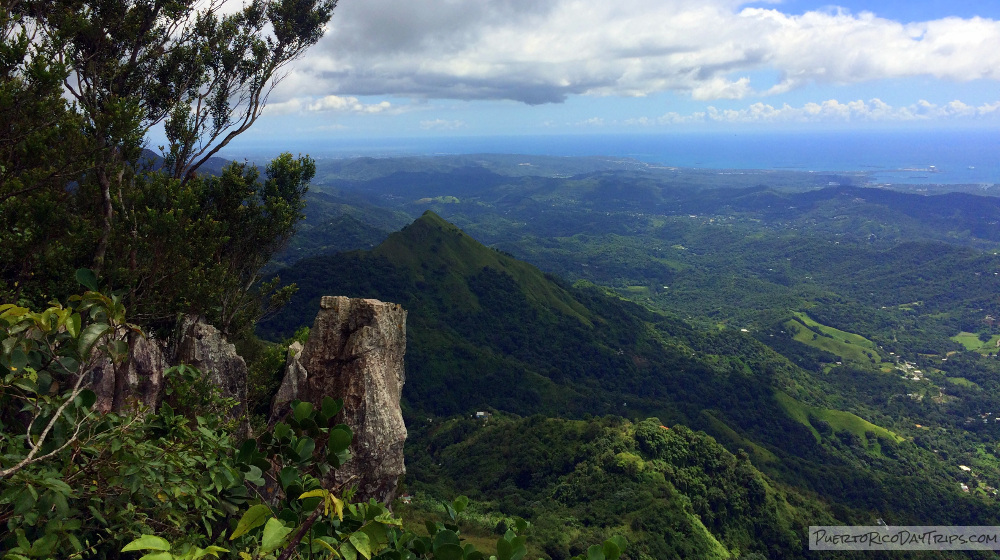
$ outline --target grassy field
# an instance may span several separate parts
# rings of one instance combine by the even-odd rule
[[[997,341],[1000,340],[1000,335],[994,335],[986,342],[981,341],[976,333],[972,333],[963,331],[956,335],[951,337],[952,340],[961,344],[967,351],[975,351],[981,353],[990,353],[998,351],[997,345]]]
[[[823,325],[813,320],[805,312],[795,312],[796,319],[788,320],[784,325],[793,335],[794,340],[840,356],[843,360],[863,364],[879,364],[882,360],[876,350],[876,345],[865,337]],[[813,331],[818,331],[823,334],[818,334]]]
[[[872,445],[877,442],[869,442],[865,434],[870,431],[879,436],[899,442],[905,439],[888,430],[871,423],[851,413],[842,411],[811,406],[800,402],[782,392],[777,392],[776,397],[783,409],[794,419],[810,429],[817,441],[822,440],[822,435],[810,421],[810,417],[826,422],[835,431],[848,431]]]
[[[946,377],[947,381],[953,384],[970,388],[976,389],[980,389],[979,385],[963,377]]]

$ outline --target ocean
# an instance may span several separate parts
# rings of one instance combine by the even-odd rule
[[[987,185],[1000,183],[1000,130],[900,130],[893,131],[757,132],[645,134],[615,134],[406,138],[378,139],[335,138],[297,148],[319,158],[372,156],[381,157],[418,155],[501,153],[564,156],[602,156],[627,157],[650,163],[681,167],[717,169],[762,169],[812,171],[865,171],[871,183],[930,184],[972,184]]]

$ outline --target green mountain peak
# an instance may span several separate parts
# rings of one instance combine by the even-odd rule
[[[409,270],[422,288],[435,291],[453,306],[462,306],[475,310],[480,308],[478,298],[470,287],[470,280],[488,268],[510,277],[529,302],[542,309],[550,309],[578,319],[585,324],[591,325],[591,313],[565,290],[531,265],[483,245],[432,211],[427,211],[411,224],[392,234],[380,245],[373,250],[372,254],[383,257],[397,267]]]

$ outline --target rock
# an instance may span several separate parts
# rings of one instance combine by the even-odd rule
[[[161,401],[163,389],[163,372],[169,367],[161,345],[138,332],[131,332],[128,337],[129,353],[127,359],[116,367],[107,359],[99,359],[91,371],[92,376],[91,387],[98,396],[93,409],[102,413],[113,412],[124,412],[144,408],[150,411],[155,411]]]
[[[133,331],[129,336],[128,342],[130,350],[128,359],[124,366],[119,368],[114,389],[113,409],[118,412],[142,407],[155,412],[161,400],[164,386],[163,373],[169,366],[161,346],[157,342]]]
[[[88,370],[90,375],[89,386],[95,393],[97,397],[92,410],[104,414],[113,411],[114,398],[116,382],[116,372],[111,360],[105,358],[96,360],[96,364]]]
[[[209,379],[220,388],[222,396],[236,399],[240,403],[230,411],[230,416],[243,419],[241,429],[244,435],[249,434],[249,425],[244,414],[247,397],[247,382],[248,368],[243,358],[238,355],[234,345],[228,342],[220,331],[200,317],[189,315],[181,319],[178,327],[172,361],[175,365],[180,364],[191,365],[209,375]]]
[[[300,361],[303,345],[297,341],[289,345],[284,372],[284,376],[280,388],[272,400],[271,410],[269,418],[269,425],[273,425],[282,419],[290,410],[288,403],[296,399],[302,400],[300,396],[309,374]]]
[[[403,360],[406,342],[405,324],[406,312],[400,305],[371,299],[356,299],[326,296],[321,299],[321,308],[301,355],[301,364],[308,373],[302,392],[298,398],[319,405],[325,395],[344,399],[344,408],[337,420],[350,426],[355,435],[351,448],[353,457],[347,464],[334,472],[334,484],[357,485],[359,500],[375,499],[387,505],[394,498],[399,477],[404,473],[403,444],[407,434],[400,408],[400,398],[404,380]]]

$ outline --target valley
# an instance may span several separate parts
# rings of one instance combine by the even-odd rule
[[[272,266],[285,282],[298,284],[291,304],[260,326],[259,333],[277,341],[307,323],[313,302],[330,293],[398,302],[409,310],[407,377],[403,400],[409,435],[407,488],[425,505],[466,492],[490,520],[517,515],[535,522],[535,551],[557,559],[581,553],[556,527],[577,526],[583,543],[622,533],[634,542],[640,557],[785,557],[801,556],[804,530],[810,524],[872,524],[877,517],[895,524],[990,524],[1000,511],[993,489],[999,486],[1000,366],[990,343],[1000,335],[990,318],[1000,316],[999,200],[965,194],[916,194],[855,186],[858,177],[782,172],[754,176],[644,168],[616,160],[507,156],[340,160],[320,163],[302,227]],[[763,519],[718,491],[670,477],[688,463],[627,438],[649,419],[664,430],[702,430],[722,456],[757,474],[780,513]],[[681,509],[647,516],[678,516],[672,535],[639,522],[617,507],[614,488],[636,483],[642,488],[640,502]],[[498,444],[518,459],[505,475],[491,471],[500,461],[487,459]],[[602,488],[583,501],[560,498],[580,483]],[[562,446],[567,436],[551,436],[574,425],[585,451]],[[520,443],[540,437],[546,452],[529,459]],[[469,419],[477,410],[491,413],[489,421]],[[597,444],[603,436],[622,443]]]

